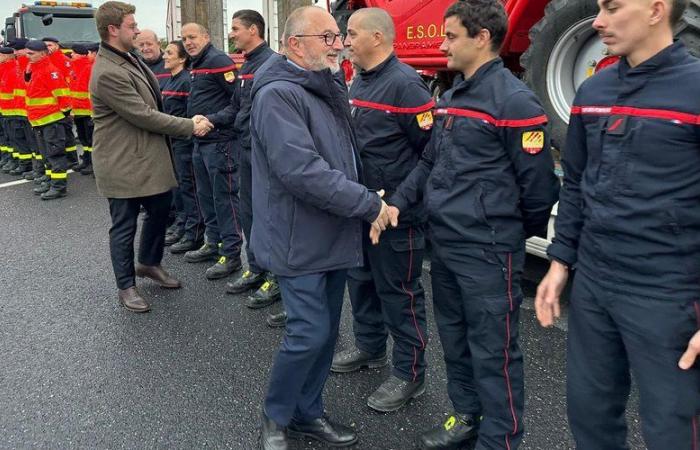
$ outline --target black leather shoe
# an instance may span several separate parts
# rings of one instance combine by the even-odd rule
[[[261,433],[260,440],[260,450],[288,450],[287,436],[286,429],[267,417],[264,411],[262,415]]]
[[[443,450],[457,450],[469,445],[477,438],[480,420],[478,416],[470,414],[456,414],[449,417],[443,425],[435,428],[423,434],[420,438],[421,449],[430,450],[438,449]]]
[[[218,244],[205,242],[199,249],[195,250],[187,251],[184,256],[185,261],[193,263],[202,262],[211,260],[218,259],[219,255],[218,250]]]
[[[370,408],[380,412],[392,412],[401,409],[408,401],[421,395],[425,392],[425,387],[424,380],[413,382],[403,380],[393,375],[391,375],[368,399],[367,403]]]
[[[345,447],[353,445],[358,441],[357,435],[350,427],[334,423],[324,417],[307,422],[297,422],[293,418],[287,428],[287,433],[290,438],[310,438],[332,447]]]
[[[169,247],[169,251],[173,254],[179,254],[187,252],[199,248],[202,244],[201,240],[197,241],[187,238],[182,238],[177,242],[173,244]]]
[[[42,200],[51,200],[59,198],[64,197],[68,194],[67,193],[65,189],[57,189],[53,187],[52,186],[49,190],[41,194],[41,196],[40,196]]]
[[[230,258],[225,256],[221,256],[215,265],[212,266],[207,269],[205,274],[207,279],[211,280],[223,278],[241,269],[242,263],[239,257]]]
[[[281,328],[286,326],[287,316],[286,312],[282,310],[282,312],[274,314],[268,314],[266,321],[269,327],[274,328]]]
[[[167,233],[165,237],[165,241],[164,242],[166,246],[169,246],[174,244],[181,240],[183,233],[179,232],[175,232],[177,233]]]
[[[332,361],[331,371],[337,373],[346,373],[359,370],[364,367],[373,368],[379,368],[388,364],[388,360],[386,352],[382,355],[372,355],[353,347],[353,348],[341,351],[335,354]]]
[[[282,299],[278,283],[274,275],[268,274],[265,281],[255,293],[245,301],[245,305],[249,308],[254,309],[258,309],[266,307]]]
[[[247,270],[242,273],[240,277],[233,282],[228,282],[226,285],[226,292],[230,294],[238,294],[257,288],[264,283],[265,279],[264,272],[257,273]]]
[[[33,193],[36,195],[40,195],[45,193],[49,191],[50,189],[50,183],[48,182],[42,182],[39,186],[33,189]]]

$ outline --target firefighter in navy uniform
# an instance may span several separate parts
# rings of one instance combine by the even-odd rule
[[[525,238],[545,233],[551,210],[558,197],[559,183],[554,173],[546,128],[546,117],[535,95],[505,67],[498,55],[507,29],[507,18],[500,0],[467,0],[454,3],[445,13],[445,38],[440,48],[446,54],[449,68],[459,72],[452,88],[443,95],[435,111],[436,120],[431,139],[418,165],[388,201],[404,213],[409,205],[423,197],[431,233],[432,252],[431,274],[436,322],[444,351],[449,393],[455,412],[444,424],[422,435],[420,439],[423,448],[436,449],[458,448],[476,438],[476,450],[518,448],[523,435],[524,378],[523,359],[518,343],[518,317],[522,295],[520,284],[525,255]]]
[[[205,136],[194,138],[193,162],[198,197],[205,221],[205,241],[201,248],[185,253],[185,260],[192,263],[216,259],[217,263],[206,270],[207,279],[217,279],[230,275],[241,268],[242,234],[240,224],[238,189],[238,150],[234,144],[235,134],[234,123],[220,126]],[[182,40],[191,59],[191,88],[188,104],[188,116],[203,120],[205,115],[220,111],[228,106],[235,89],[235,65],[228,55],[212,46],[207,29],[199,24],[192,23],[182,26]]]
[[[156,77],[159,83],[160,90],[162,91],[165,85],[171,77],[171,73],[165,66],[163,55],[157,35],[153,30],[145,29],[140,31],[136,39],[136,45],[144,62]]]
[[[172,138],[173,156],[178,184],[178,190],[182,199],[181,209],[177,214],[182,216],[182,232],[179,240],[170,244],[170,251],[174,254],[184,253],[198,248],[202,244],[204,233],[204,223],[196,196],[196,190],[193,170],[192,157],[193,143],[191,138],[184,139]],[[187,118],[187,105],[190,92],[190,74],[185,68],[188,61],[188,56],[181,41],[172,41],[166,48],[164,54],[165,68],[170,71],[171,75],[166,81],[161,92],[163,99],[164,112],[171,115]],[[168,237],[166,233],[166,241]]]
[[[578,449],[595,450],[627,449],[625,411],[630,390],[630,371],[634,376],[639,392],[642,435],[649,450],[700,449],[700,365],[696,358],[700,352],[700,122],[700,63],[680,41],[673,42],[673,31],[688,3],[684,0],[659,0],[650,2],[603,2],[593,25],[613,55],[622,56],[618,64],[599,72],[581,85],[574,100],[563,161],[564,179],[557,217],[554,242],[549,246],[550,269],[538,288],[535,303],[538,320],[548,327],[559,314],[559,298],[573,267],[576,271],[569,302],[567,352],[567,393],[569,424]]]
[[[54,66],[65,79],[69,88],[75,76],[71,61],[62,50],[58,39],[54,37],[45,37],[41,40],[46,44],[49,54],[49,59]],[[73,121],[71,117],[67,115],[67,119],[63,123],[65,128],[66,140],[66,152],[70,168],[75,168],[79,165],[77,153],[77,143],[75,135],[73,131]]]
[[[382,412],[395,411],[425,391],[425,348],[428,338],[427,334],[424,291],[420,280],[425,242],[423,225],[425,221],[424,210],[419,203],[406,208],[399,226],[385,231],[378,245],[370,245],[368,226],[365,234],[365,267],[349,270],[347,283],[353,314],[354,347],[335,354],[331,371],[343,373],[357,370],[364,366],[377,367],[387,364],[387,338],[390,333],[394,342],[392,354],[393,369],[391,375],[368,399],[368,406]],[[398,186],[416,166],[430,137],[433,121],[431,110],[434,104],[428,89],[414,69],[398,60],[393,52],[394,26],[388,12],[378,8],[363,8],[354,13],[349,21],[345,42],[351,61],[362,70],[355,77],[349,93],[352,114],[364,175],[364,183],[369,189],[386,191],[385,198],[390,198]]]
[[[50,182],[42,184],[39,188],[35,189],[35,193],[41,193],[41,200],[50,200],[65,196],[67,187],[67,174],[69,162],[66,152],[66,127],[67,115],[71,109],[70,93],[66,80],[51,62],[46,44],[41,41],[32,41],[27,42],[27,55],[30,61],[26,72],[29,76],[26,93],[27,117],[36,134],[38,146],[50,172]]]
[[[245,53],[245,61],[234,82],[235,92],[226,108],[216,113],[207,115],[207,119],[217,128],[234,122],[237,137],[236,145],[240,147],[240,201],[241,223],[245,236],[249,242],[252,223],[252,208],[251,149],[249,125],[251,102],[250,93],[253,85],[255,72],[274,52],[264,40],[265,26],[264,19],[258,12],[251,10],[240,10],[233,14],[231,31],[228,36],[235,41],[236,47]],[[280,299],[279,287],[273,275],[265,273],[256,263],[255,256],[248,244],[246,248],[248,267],[236,281],[227,283],[226,292],[233,294],[242,293],[253,289],[257,289],[254,295],[246,300],[246,306],[255,309],[265,307]]]

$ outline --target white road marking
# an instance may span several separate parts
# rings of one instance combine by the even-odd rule
[[[0,188],[10,187],[28,183],[32,182],[32,180],[28,180],[20,179],[18,180],[17,180],[0,184]],[[70,170],[66,173],[70,174],[75,172],[73,170]]]

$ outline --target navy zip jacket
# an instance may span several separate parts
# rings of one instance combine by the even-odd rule
[[[417,167],[402,184],[389,202],[395,204],[402,212],[422,195],[426,206],[433,239],[443,246],[476,247],[487,248],[493,251],[514,251],[522,249],[524,238],[545,233],[552,206],[557,202],[559,183],[554,173],[543,109],[532,92],[505,67],[499,57],[483,65],[468,81],[458,77],[453,87],[444,94],[435,111],[436,119],[431,139]]]
[[[557,216],[555,241],[548,250],[550,256],[578,269],[611,289],[647,296],[675,300],[697,298],[700,287],[700,125],[700,61],[690,55],[679,40],[633,69],[624,58],[616,65],[600,72],[581,85],[574,101],[563,160],[565,177]]]
[[[234,92],[234,83],[236,78],[235,65],[228,55],[214,47],[209,43],[203,49],[200,54],[192,59],[190,70],[191,87],[188,105],[188,116],[193,117],[199,114],[206,116],[219,111],[227,107]],[[234,123],[224,123],[203,137],[194,138],[200,142],[225,142],[231,140],[235,137]]]
[[[346,87],[342,79],[342,71],[334,76],[329,70],[307,71],[293,65],[280,55],[274,55],[258,70],[252,92],[251,139],[252,144],[253,222],[251,245],[259,265],[279,276],[296,276],[362,266],[363,220],[371,223],[378,215],[382,206],[379,197],[361,184],[361,166],[352,127]]]
[[[349,92],[352,115],[363,167],[364,185],[373,190],[385,189],[385,198],[390,198],[395,190],[417,164],[426,144],[429,140],[433,122],[432,110],[434,103],[427,87],[413,68],[401,62],[393,54],[372,70],[360,72],[353,82]],[[407,226],[425,221],[422,205],[420,202],[402,211],[400,225]]]
[[[230,104],[225,108],[219,112],[206,116],[215,127],[222,126],[233,123],[239,142],[244,150],[250,150],[250,112],[252,103],[251,96],[251,92],[254,80],[254,75],[256,71],[269,57],[275,53],[265,41],[251,52],[245,55],[245,62],[242,67],[234,82],[235,90],[230,99]]]
[[[187,106],[190,89],[190,75],[187,70],[183,70],[177,74],[166,79],[162,87],[161,93],[163,100],[163,109],[165,113],[179,117],[188,118],[187,111]],[[190,142],[191,138],[182,139],[176,138],[172,138],[173,142]]]
[[[158,58],[154,62],[149,62],[142,58],[142,59],[145,64],[157,78],[161,92],[164,88],[165,84],[171,75],[169,71],[165,69],[164,64],[163,56],[162,51]]]

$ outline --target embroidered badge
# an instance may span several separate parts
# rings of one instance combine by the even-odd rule
[[[430,130],[433,125],[433,116],[431,110],[423,113],[416,115],[416,119],[420,128],[424,130]]]
[[[522,133],[522,147],[523,151],[529,154],[534,155],[540,153],[544,147],[544,131],[528,131]]]
[[[234,72],[232,71],[228,71],[230,72],[225,72],[224,75],[225,80],[229,83],[231,83],[235,80],[236,76]]]

